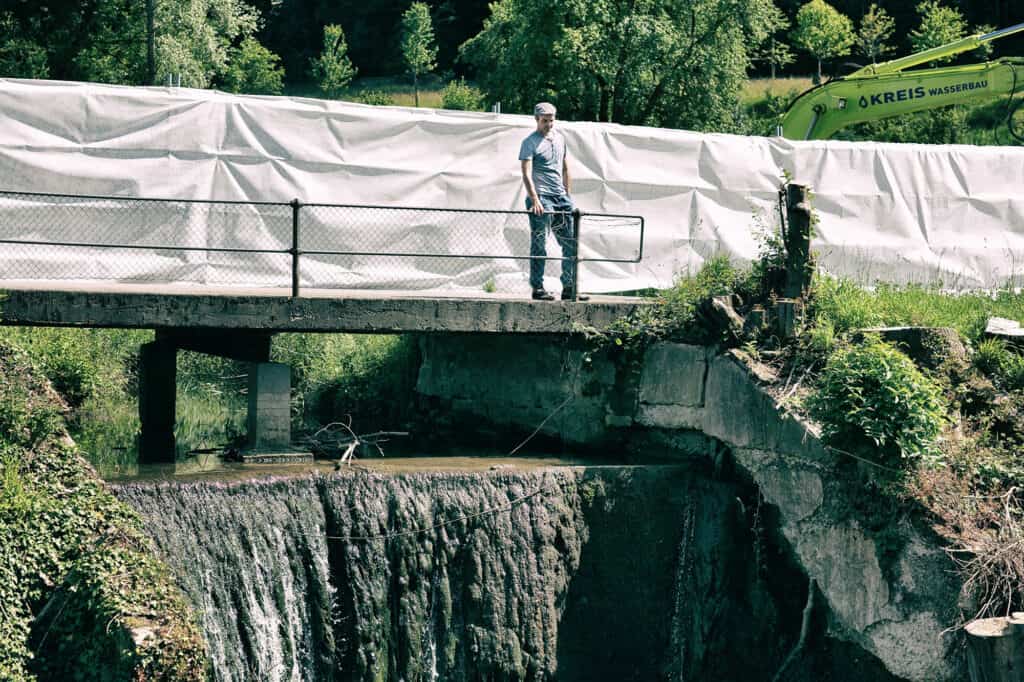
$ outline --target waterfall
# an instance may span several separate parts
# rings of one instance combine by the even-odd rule
[[[115,487],[116,494],[135,508],[196,607],[207,638],[216,680],[587,680],[712,679],[730,679],[727,670],[768,671],[779,649],[774,610],[759,599],[743,537],[744,523],[733,488],[677,465],[649,467],[564,467],[547,469],[381,474],[358,471],[230,483],[127,483]],[[750,619],[749,603],[759,603],[772,644],[718,659],[731,638],[720,626]],[[757,643],[756,632],[741,640]]]

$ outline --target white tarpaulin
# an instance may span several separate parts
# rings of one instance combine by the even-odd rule
[[[640,215],[646,219],[644,257],[640,264],[584,262],[580,289],[601,292],[669,286],[676,274],[695,270],[707,256],[721,252],[746,260],[757,254],[756,223],[773,224],[782,172],[813,188],[820,221],[814,245],[826,270],[865,282],[928,282],[959,289],[1019,284],[1024,270],[1024,151],[1016,148],[792,141],[561,120],[557,125],[568,139],[575,202],[583,212]],[[298,98],[237,96],[211,91],[0,79],[0,190],[71,195],[289,202],[522,211],[525,197],[517,159],[520,142],[534,127],[533,117],[363,105]],[[289,248],[292,224],[290,207],[117,202],[0,195],[0,240],[134,244],[133,250],[7,244],[0,251],[0,287],[3,279],[150,281],[284,286],[289,280],[289,257],[283,254],[160,250],[159,245],[275,251]],[[301,274],[303,286],[438,290],[479,289],[492,278],[500,291],[526,290],[526,260],[432,259],[430,253],[497,256],[529,254],[526,216],[308,207],[302,214],[302,249],[404,255],[303,256]],[[580,248],[582,258],[629,259],[636,253],[638,234],[634,226],[584,219]],[[548,264],[549,278],[557,274],[558,264]],[[550,239],[549,255],[560,253]]]

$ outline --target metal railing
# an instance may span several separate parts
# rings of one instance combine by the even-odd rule
[[[588,213],[548,213],[549,221],[570,221],[577,254],[570,261],[560,256],[530,256],[529,212],[491,210],[290,202],[186,200],[0,191],[0,267],[0,279],[61,279],[262,284],[290,272],[291,294],[298,298],[303,276],[326,287],[382,288],[390,282],[430,284],[465,275],[469,258],[472,271],[499,261],[561,261],[578,275],[580,262],[639,263],[643,256],[644,220],[641,216]],[[606,253],[625,252],[621,257],[602,255],[579,238],[589,232]]]

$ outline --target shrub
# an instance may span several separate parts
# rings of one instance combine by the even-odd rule
[[[443,109],[473,111],[484,111],[484,94],[478,89],[466,83],[464,79],[450,81],[443,89],[441,95]]]
[[[806,401],[811,415],[821,423],[824,442],[842,449],[866,453],[876,461],[889,466],[904,464],[906,460],[937,455],[937,441],[945,416],[945,407],[940,389],[934,382],[922,374],[908,357],[876,337],[869,337],[863,345],[839,347],[830,357],[820,377],[816,390]]]
[[[974,365],[983,373],[991,377],[998,374],[1008,354],[1005,343],[999,339],[984,339],[978,345],[973,360]]]
[[[882,142],[919,143],[930,144],[955,144],[968,142],[968,109],[958,105],[940,109],[898,116],[856,125],[836,135],[836,139],[872,140]]]
[[[364,104],[382,106],[392,105],[394,102],[392,96],[387,92],[379,90],[367,90],[362,92],[356,97],[356,101]]]
[[[985,339],[979,343],[974,358],[974,363],[977,368],[993,380],[997,385],[1006,390],[1017,390],[1024,389],[1024,357],[1010,350],[1001,339]]]
[[[695,276],[677,278],[672,288],[665,290],[662,294],[671,317],[678,321],[688,322],[692,320],[697,304],[708,297],[731,294],[744,275],[731,263],[728,256],[719,254],[707,259]]]

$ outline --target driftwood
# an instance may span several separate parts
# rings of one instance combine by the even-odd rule
[[[379,455],[384,456],[384,451],[379,444],[396,437],[407,437],[410,433],[401,431],[381,431],[365,434],[356,434],[351,428],[351,421],[347,422],[333,422],[324,426],[306,439],[306,443],[315,455],[338,459],[340,464],[350,463],[360,449],[375,449]]]

